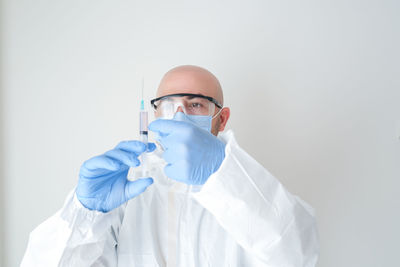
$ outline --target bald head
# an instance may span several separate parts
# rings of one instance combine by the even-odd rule
[[[179,66],[172,69],[165,74],[161,81],[157,91],[157,97],[177,93],[186,93],[199,94],[212,97],[216,100],[223,105],[223,94],[221,86],[218,80],[212,73],[205,69],[197,66],[189,65],[182,65],[184,66]]]

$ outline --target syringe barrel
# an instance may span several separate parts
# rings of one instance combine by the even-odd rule
[[[147,147],[148,141],[148,112],[143,110],[141,110],[139,115],[140,125],[140,141],[143,142]],[[146,153],[142,153],[140,157],[141,165],[140,171],[141,177],[146,177],[147,175],[147,155]]]
[[[146,133],[142,132],[140,134],[140,141],[145,144],[147,145],[148,143],[148,135],[146,131]]]
[[[140,123],[140,135],[144,135],[143,134],[147,135],[148,133],[148,112],[146,111],[140,111],[139,117]]]

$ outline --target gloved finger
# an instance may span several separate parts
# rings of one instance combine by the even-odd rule
[[[194,124],[193,123],[190,119],[185,113],[181,112],[176,112],[173,118],[174,121],[182,121],[190,123]]]
[[[116,171],[120,169],[121,164],[117,161],[104,155],[100,155],[92,158],[84,162],[82,165],[81,171],[85,171],[87,175],[98,175],[111,171]]]
[[[152,152],[156,149],[156,145],[153,143],[149,142],[147,146],[147,152]]]
[[[114,149],[109,151],[108,151],[104,154],[108,157],[119,161],[126,165],[133,167],[139,166],[140,162],[137,157],[139,156],[133,152],[121,150],[122,149]]]
[[[137,196],[145,191],[147,187],[153,183],[153,179],[151,178],[143,178],[133,181],[128,181],[126,185],[125,186],[125,194],[127,199],[130,199]]]
[[[188,138],[187,137],[184,132],[185,131],[176,131],[164,137],[157,141],[162,145],[162,146],[165,150],[176,147],[176,146],[186,142]]]
[[[139,155],[145,151],[146,149],[146,145],[142,142],[135,140],[131,140],[127,141],[121,141],[115,148],[115,149],[119,149],[131,152],[133,152],[137,155]]]
[[[133,141],[123,141],[119,143],[116,147],[118,149],[124,150],[126,151],[135,152],[135,154],[139,155],[144,152],[144,151],[141,144],[143,144],[145,148],[146,147],[145,144],[139,141],[131,140]],[[147,149],[146,152],[152,152],[156,149],[156,145],[153,143],[149,142],[147,145]]]
[[[174,131],[179,131],[186,123],[187,122],[173,120],[159,119],[158,119],[154,121],[148,126],[149,130],[150,130],[158,134],[162,138]]]

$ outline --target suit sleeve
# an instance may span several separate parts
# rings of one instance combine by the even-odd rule
[[[233,134],[229,132],[230,136],[227,141],[225,158],[218,171],[211,176],[199,192],[193,193],[193,197],[216,218],[219,223],[248,253],[262,261],[268,266],[308,266],[315,266],[319,252],[318,235],[313,210],[310,206],[299,198],[288,192],[279,181],[270,174],[266,169],[239,147],[234,139]]]
[[[41,224],[31,232],[27,248],[20,267],[50,267],[58,266],[62,267],[71,266],[79,267],[98,266],[117,266],[117,241],[119,229],[121,225],[125,206],[124,205],[114,210],[107,213],[103,213],[89,210],[83,207],[75,195],[75,191],[69,194],[63,208]]]

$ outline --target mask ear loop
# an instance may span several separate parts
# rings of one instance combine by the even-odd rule
[[[216,118],[224,108],[225,107],[221,108],[213,117],[212,115],[212,119]]]

